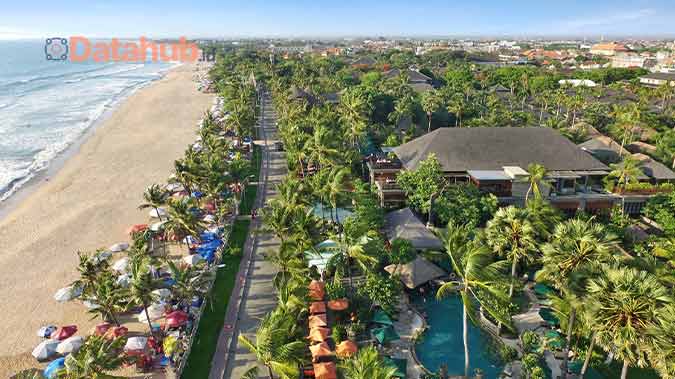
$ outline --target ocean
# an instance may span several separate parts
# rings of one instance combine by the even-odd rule
[[[170,63],[123,63],[119,62],[101,63],[92,62],[76,63],[65,61],[46,61],[43,41],[0,41],[0,202],[8,198],[39,172],[49,167],[50,162],[75,142],[105,114],[121,101],[140,88],[162,77],[167,70],[174,66]]]

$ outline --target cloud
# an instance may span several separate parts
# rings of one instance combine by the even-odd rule
[[[654,9],[647,8],[637,10],[617,12],[608,14],[603,16],[599,16],[566,20],[558,23],[559,30],[576,31],[592,28],[611,26],[619,26],[620,23],[641,21],[653,16],[657,13]]]
[[[41,35],[38,33],[28,31],[9,27],[0,26],[0,40],[28,39],[41,38]]]

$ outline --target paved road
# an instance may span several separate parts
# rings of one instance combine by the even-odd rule
[[[244,247],[244,254],[239,271],[239,278],[228,306],[224,327],[219,338],[217,350],[214,355],[209,379],[239,379],[244,371],[258,364],[254,355],[238,343],[239,333],[254,339],[256,328],[261,318],[276,307],[277,300],[271,280],[276,272],[275,266],[264,260],[265,253],[277,250],[281,242],[271,234],[263,232],[260,218],[255,218],[250,227],[250,232]],[[286,160],[283,152],[274,151],[273,142],[277,140],[276,117],[269,97],[264,97],[263,102],[263,117],[261,121],[261,135],[264,157],[255,208],[260,208],[267,199],[274,196],[276,185],[286,176],[287,170]],[[261,366],[260,370],[261,376],[268,371]]]

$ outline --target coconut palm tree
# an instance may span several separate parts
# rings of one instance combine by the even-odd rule
[[[621,163],[615,164],[611,164],[612,171],[607,175],[606,179],[613,182],[614,186],[619,188],[623,191],[625,191],[628,185],[637,182],[639,177],[643,174],[640,168],[640,162],[631,156],[626,156]]]
[[[89,336],[81,348],[76,352],[68,355],[65,360],[65,369],[59,373],[58,378],[63,379],[109,379],[126,378],[121,376],[114,376],[109,373],[120,369],[125,362],[124,356],[120,353],[126,341],[126,338],[118,338],[111,340],[98,336]]]
[[[177,301],[178,305],[185,305],[189,311],[192,300],[195,296],[206,296],[210,285],[215,278],[215,273],[210,270],[204,270],[203,267],[195,266],[179,266],[172,260],[167,259],[166,263],[170,273],[175,282],[171,289],[173,299]]]
[[[543,256],[542,261],[543,267],[537,274],[537,280],[542,280],[550,282],[570,300],[572,305],[569,313],[567,325],[567,338],[564,350],[563,367],[563,372],[566,372],[568,363],[568,354],[571,342],[572,333],[577,313],[584,302],[575,300],[582,299],[586,291],[586,280],[598,273],[598,264],[611,261],[617,237],[607,231],[604,226],[591,220],[572,219],[557,225],[549,243],[545,244],[542,248]]]
[[[440,109],[443,104],[443,100],[439,93],[435,90],[431,90],[423,93],[421,97],[421,104],[422,108],[426,114],[428,119],[428,133],[431,132],[432,117],[434,113]]]
[[[589,280],[587,287],[588,295],[591,300],[588,305],[594,315],[595,322],[592,327],[595,333],[598,344],[618,358],[623,360],[621,379],[627,379],[629,365],[646,365],[645,353],[649,345],[653,343],[648,332],[660,322],[662,309],[673,302],[668,290],[653,276],[646,272],[624,267],[617,268],[604,265],[600,276]]]
[[[312,136],[306,141],[303,149],[307,155],[307,162],[315,165],[320,170],[323,166],[335,161],[338,154],[338,150],[332,147],[331,139],[332,139],[329,129],[323,126],[320,126],[315,128]]]
[[[274,233],[281,241],[283,243],[288,236],[291,230],[293,212],[291,208],[286,207],[282,202],[275,198],[276,199],[269,200],[266,207],[261,210],[261,215],[264,222],[263,224],[266,230]]]
[[[364,273],[370,272],[378,260],[366,251],[367,243],[370,241],[368,236],[365,235],[356,239],[346,237],[345,239],[336,242],[336,246],[327,247],[322,250],[334,253],[329,260],[329,263],[347,270],[351,290],[354,291],[352,265],[356,264]],[[344,265],[336,264],[339,262],[344,262]]]
[[[524,209],[511,206],[504,208],[500,208],[495,214],[492,220],[487,223],[486,232],[486,236],[487,244],[498,254],[511,262],[511,273],[512,279],[509,288],[509,298],[512,298],[515,284],[517,280],[517,269],[519,262],[523,261],[528,262],[533,260],[537,254],[537,249],[535,237],[535,230],[528,218],[528,212]]]
[[[307,277],[307,266],[302,256],[304,250],[300,246],[294,239],[283,241],[276,253],[268,254],[265,258],[272,263],[278,270],[273,280],[274,286],[278,289],[282,283],[286,282],[289,280],[300,280]]]
[[[540,185],[547,187],[551,187],[549,183],[544,181],[547,174],[546,168],[542,165],[535,163],[531,163],[528,167],[528,171],[529,175],[528,179],[529,183],[529,187],[525,199],[526,203],[529,199],[529,195],[533,192],[536,199],[542,199],[542,194]]]
[[[167,192],[158,184],[153,184],[145,190],[143,196],[145,203],[139,205],[139,209],[154,208],[160,221],[162,221],[162,218],[160,214],[158,209],[163,205],[164,205],[168,196]]]
[[[71,285],[82,290],[83,296],[85,296],[92,293],[95,289],[100,277],[104,274],[110,272],[110,262],[106,259],[94,260],[92,255],[82,252],[77,252],[79,262],[77,268],[80,278],[74,281]]]
[[[373,346],[369,346],[360,349],[354,357],[342,361],[339,366],[345,379],[388,379],[396,376],[396,369],[385,364],[378,352]]]
[[[330,172],[326,189],[327,190],[328,198],[332,207],[335,212],[335,221],[339,223],[340,222],[338,214],[338,200],[342,197],[349,186],[349,178],[350,170],[345,167],[334,167]],[[332,211],[331,212],[331,218],[332,216]]]
[[[651,342],[647,347],[648,358],[651,364],[664,379],[671,379],[675,378],[675,361],[671,358],[675,356],[675,305],[671,304],[661,309],[659,313],[658,323],[650,327],[648,334]]]
[[[255,354],[258,361],[267,367],[270,379],[275,379],[275,373],[281,378],[296,378],[298,374],[298,364],[302,358],[305,350],[305,343],[294,339],[294,337],[297,332],[297,323],[295,318],[280,309],[277,309],[265,315],[256,331],[255,342],[245,336],[240,334],[238,338],[240,343],[246,347],[251,353]]]
[[[463,336],[465,359],[465,377],[469,378],[470,358],[468,340],[468,319],[477,324],[479,323],[479,306],[499,322],[510,327],[511,323],[510,316],[504,311],[508,303],[508,295],[503,291],[506,281],[502,273],[508,266],[507,261],[495,261],[492,252],[478,242],[471,239],[471,229],[467,226],[457,226],[450,222],[442,237],[445,249],[449,257],[457,279],[444,284],[437,290],[437,298],[442,298],[458,292],[463,305]]]
[[[124,311],[127,306],[127,290],[117,284],[115,276],[110,272],[105,272],[97,277],[97,279],[93,286],[87,294],[83,295],[83,299],[92,302],[95,306],[88,311],[96,316],[100,316],[104,322],[111,321],[116,325],[120,327],[120,323],[116,315]]]
[[[132,262],[130,264],[130,272],[131,280],[128,294],[130,303],[140,305],[143,307],[149,328],[151,333],[153,333],[153,329],[151,319],[148,310],[151,304],[157,300],[157,296],[152,292],[157,288],[157,284],[150,271],[147,262],[141,261]]]

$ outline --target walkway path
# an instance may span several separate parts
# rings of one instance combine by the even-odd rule
[[[253,339],[259,320],[276,307],[277,300],[272,283],[272,279],[276,272],[275,267],[264,259],[265,254],[276,250],[280,244],[279,240],[270,233],[263,232],[261,218],[255,218],[250,225],[248,237],[245,244],[237,282],[231,296],[225,320],[225,324],[218,341],[218,346],[214,355],[209,379],[238,378],[249,368],[258,365],[255,355],[252,354],[238,342],[238,336],[242,334]],[[255,142],[263,147],[263,160],[255,208],[260,208],[267,199],[274,196],[276,186],[286,174],[287,166],[284,153],[276,151],[273,144],[277,138],[276,117],[269,96],[264,96],[260,133],[261,141]],[[260,374],[268,372],[261,367]]]

